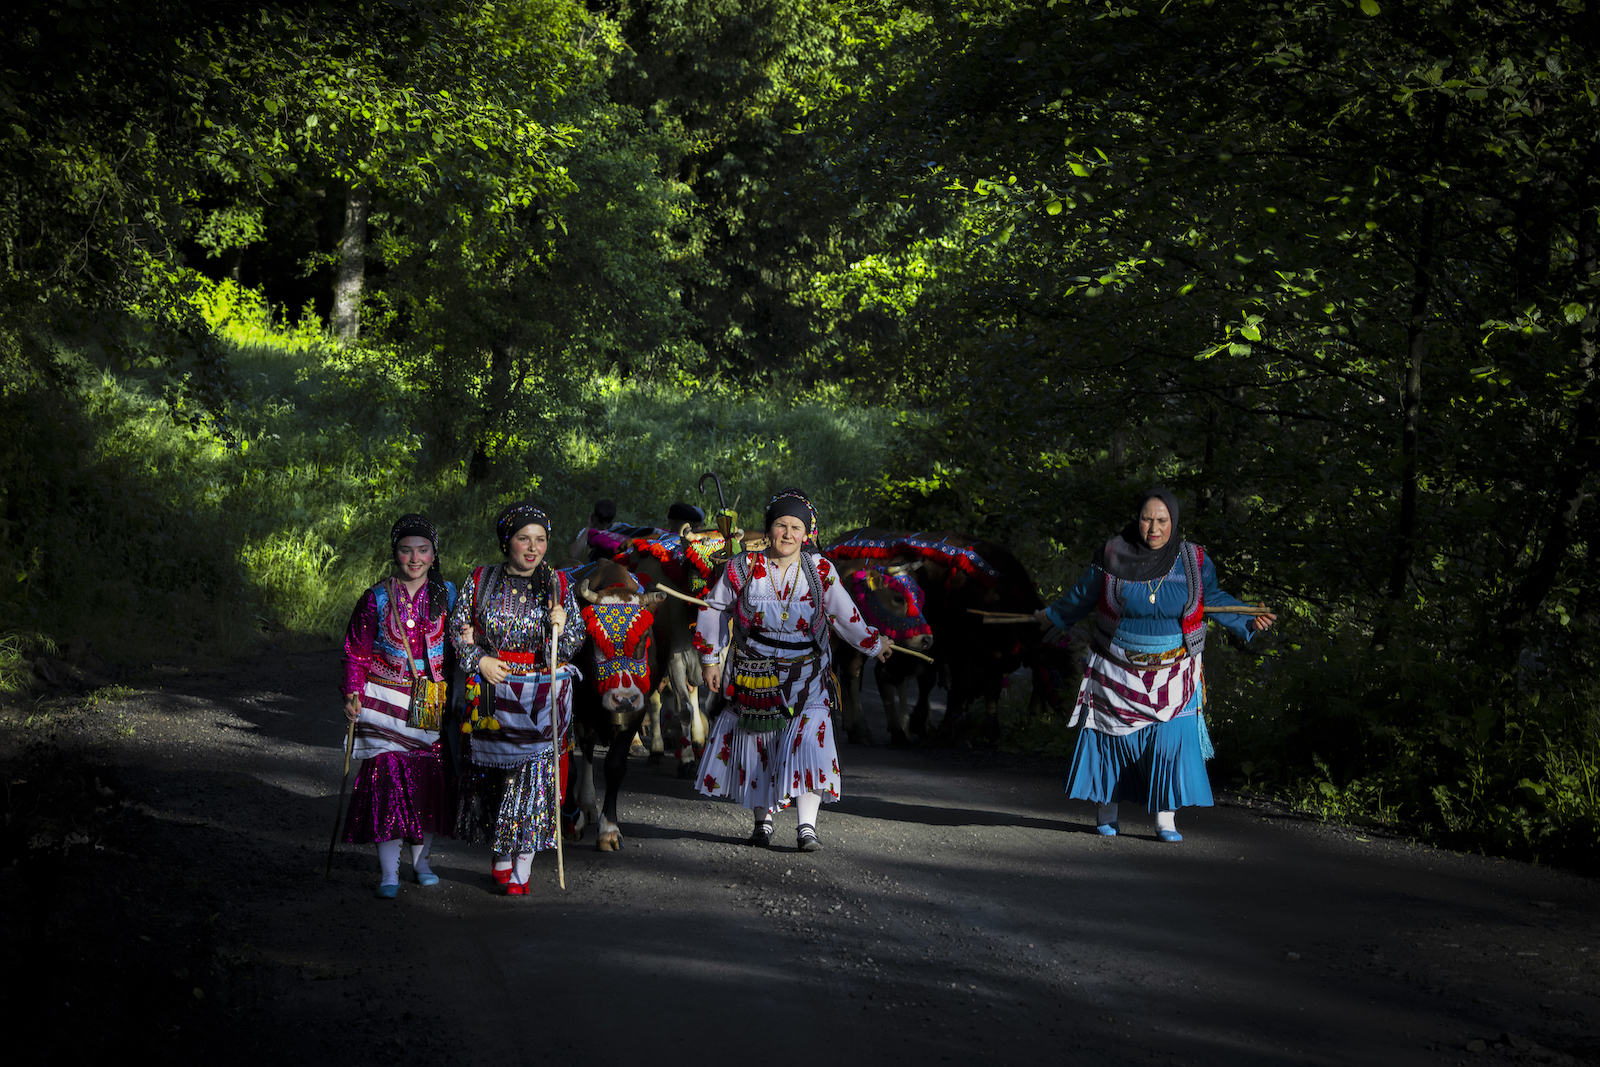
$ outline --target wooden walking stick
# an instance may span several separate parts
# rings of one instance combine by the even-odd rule
[[[331,869],[344,810],[344,802],[348,781],[356,722],[352,719],[348,724],[344,755],[343,772],[338,804],[328,851],[327,866],[324,880],[331,880]]]
[[[548,693],[552,734],[552,755],[551,768],[552,796],[555,802],[555,835],[558,866],[558,884],[560,889],[565,890],[564,865],[564,856],[561,821],[562,808],[560,786],[560,747],[562,743],[556,689],[558,646],[561,628],[555,624],[556,591],[560,582],[552,576],[552,586],[550,596],[550,641],[546,651],[550,666],[550,679]]]

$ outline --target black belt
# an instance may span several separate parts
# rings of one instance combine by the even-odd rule
[[[798,642],[783,641],[763,636],[762,631],[752,631],[750,637],[770,647],[788,650],[811,651],[818,647],[816,641]]]

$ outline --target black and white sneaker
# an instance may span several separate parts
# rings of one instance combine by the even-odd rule
[[[773,833],[773,824],[770,820],[765,822],[756,823],[750,837],[747,842],[748,846],[756,847],[771,848]]]
[[[799,824],[797,831],[797,849],[802,852],[815,852],[821,850],[822,846],[816,834],[814,825],[808,824]]]

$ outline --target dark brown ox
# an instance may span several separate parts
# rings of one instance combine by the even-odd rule
[[[573,572],[587,636],[573,660],[585,674],[574,695],[574,723],[580,758],[570,761],[567,795],[575,799],[578,811],[564,822],[563,831],[575,840],[581,837],[588,821],[598,823],[598,849],[607,852],[622,848],[616,801],[625,775],[627,755],[656,690],[661,661],[654,638],[655,613],[668,598],[661,592],[647,592],[625,566],[606,560]],[[607,745],[605,765],[606,790],[603,808],[596,804],[592,770],[595,745]]]
[[[870,559],[845,559],[829,561],[865,620],[897,644],[925,653],[934,646],[934,635],[924,615],[925,595],[911,573],[922,566],[922,561],[896,561],[886,565]],[[840,689],[840,724],[851,743],[871,745],[872,740],[859,697],[866,658],[859,648],[833,635],[833,658]],[[888,716],[890,740],[894,745],[908,742],[905,686],[929,665],[914,657],[896,653],[887,663],[874,663],[874,676]]]
[[[998,703],[1007,676],[1025,665],[1035,668],[1035,694],[1051,691],[1042,668],[1055,660],[1041,648],[1041,629],[1035,624],[987,625],[968,609],[1000,613],[1028,614],[1044,606],[1036,586],[1019,560],[1003,545],[954,531],[908,533],[863,528],[841,538],[840,542],[869,541],[882,546],[874,554],[890,563],[921,559],[922,565],[913,572],[926,597],[924,613],[937,640],[935,658],[949,695],[943,733],[965,741],[973,734],[990,741],[998,738]],[[909,734],[927,733],[929,685],[923,685],[908,724]],[[980,698],[985,709],[976,724],[969,719],[969,707]]]

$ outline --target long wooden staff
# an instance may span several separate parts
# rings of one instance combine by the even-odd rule
[[[565,890],[564,865],[564,856],[561,827],[561,813],[562,809],[559,777],[561,739],[559,725],[559,711],[556,696],[556,680],[559,638],[562,628],[556,625],[554,615],[559,580],[552,574],[549,617],[551,638],[546,652],[550,665],[550,678],[548,694],[552,728],[552,753],[551,772],[552,796],[555,801],[555,835],[558,866],[558,884],[560,889]]]
[[[331,880],[331,869],[344,809],[344,800],[348,782],[356,723],[353,719],[348,724],[344,755],[343,774],[332,834],[330,839],[325,880]]]
[[[984,617],[980,620],[984,624],[1018,624],[1037,621],[1033,615],[1027,614],[988,612],[968,608],[969,613]],[[1273,614],[1272,609],[1262,606],[1211,606],[1203,609],[1204,614],[1241,614],[1257,616]]]

